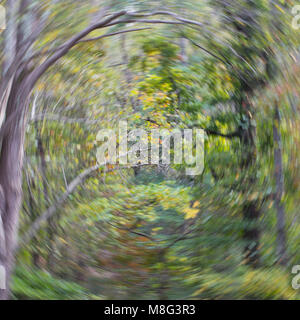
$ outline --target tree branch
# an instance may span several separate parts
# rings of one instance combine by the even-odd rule
[[[67,189],[59,199],[51,206],[38,218],[37,218],[29,229],[25,234],[22,241],[22,246],[25,245],[34,237],[41,227],[43,223],[47,221],[50,217],[54,215],[58,207],[64,203],[66,201],[70,194],[72,194],[77,187],[89,177],[92,173],[98,169],[100,169],[99,168],[98,164],[94,166],[89,168],[85,170],[81,173],[74,179],[72,181],[68,186]],[[16,250],[18,250],[19,246],[18,246]]]
[[[97,37],[84,39],[77,41],[76,44],[81,43],[99,40],[105,38],[112,36],[121,34],[126,33],[144,30],[148,29],[152,29],[149,27],[141,27],[143,28],[138,28],[125,30],[111,33],[107,33],[103,35]],[[65,44],[56,48],[47,50],[42,49],[37,52],[36,52],[24,63],[27,63],[36,58],[42,55],[49,54],[53,53],[64,48]]]
[[[198,44],[191,39],[184,35],[183,35],[185,39],[187,39],[189,41],[195,46],[199,48],[208,54],[220,61],[226,65],[230,64],[229,62],[224,60],[215,54]]]
[[[225,134],[212,130],[208,129],[202,129],[209,135],[218,136],[226,138],[231,139],[235,137],[240,137],[240,134],[238,130],[231,133]]]
[[[128,16],[135,17],[146,17],[158,15],[166,15],[171,16],[184,24],[191,24],[196,25],[201,27],[205,26],[203,24],[197,21],[183,18],[178,15],[175,13],[168,11],[154,11],[156,12],[148,13],[144,14],[135,12],[127,13]]]
[[[113,224],[107,221],[105,222],[115,228],[122,230],[127,231],[131,233],[139,236],[144,237],[154,242],[157,242],[157,240],[150,236],[150,235],[136,231],[132,230],[131,228],[121,227]]]
[[[218,136],[226,138],[231,139],[235,137],[239,137],[240,139],[240,134],[239,130],[237,130],[233,132],[225,134],[222,133],[215,130],[206,128],[200,127],[196,125],[190,125],[189,128],[197,128],[201,129],[205,131],[207,135]]]
[[[67,41],[61,49],[60,48],[50,57],[46,61],[36,68],[28,78],[28,86],[29,92],[33,88],[35,84],[44,72],[52,65],[69,51],[72,47],[76,45],[78,41],[82,39],[94,30],[102,28],[109,25],[112,21],[127,13],[124,9],[121,11],[114,14],[102,21],[93,25],[88,27]]]
[[[93,41],[102,39],[108,37],[121,34],[132,32],[144,30],[151,29],[150,27],[142,27],[140,28],[130,29],[121,31],[113,32],[114,33],[109,33],[96,37],[87,39],[83,39],[77,42],[78,43]]]

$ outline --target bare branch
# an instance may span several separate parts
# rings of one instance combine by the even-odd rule
[[[235,137],[239,137],[240,139],[240,134],[239,130],[237,130],[233,132],[224,134],[218,131],[211,129],[201,127],[196,124],[192,125],[190,125],[189,128],[197,128],[201,129],[205,131],[207,135],[218,136],[226,138],[231,139]]]
[[[147,19],[123,19],[125,20],[120,20],[107,24],[107,27],[119,24],[134,23],[142,23],[159,24],[170,24],[181,25],[185,24],[183,22],[168,20],[161,20],[157,19],[153,20]]]
[[[184,35],[184,38],[188,40],[195,46],[202,50],[208,54],[212,56],[226,65],[229,64],[228,62],[221,58],[205,48],[195,42],[191,39]]]
[[[122,230],[127,231],[131,233],[139,236],[144,237],[154,242],[157,242],[157,240],[150,236],[150,235],[136,231],[135,231],[130,228],[123,227],[115,225],[107,221],[105,222],[115,228]]]
[[[111,33],[107,33],[103,35],[97,37],[79,40],[76,44],[86,42],[94,41],[98,40],[112,36],[121,34],[126,33],[144,30],[148,29],[152,29],[149,27],[141,27],[143,28],[139,28],[124,30],[120,31]],[[50,54],[58,51],[64,48],[65,44],[56,48],[47,50],[42,49],[32,55],[25,63],[27,63],[32,60],[43,55]]]
[[[123,10],[114,14],[102,21],[98,23],[88,27],[67,41],[61,49],[60,48],[51,56],[47,60],[34,70],[28,78],[28,90],[31,91],[35,84],[44,72],[58,60],[63,56],[74,46],[82,39],[94,30],[102,28],[107,26],[114,20],[127,13]]]
[[[57,208],[65,202],[71,193],[73,193],[76,188],[82,183],[95,171],[100,167],[96,165],[94,166],[89,168],[85,170],[81,173],[74,179],[72,181],[68,186],[68,187],[64,194],[58,199],[56,203],[55,203],[46,210],[40,217],[36,219],[25,235],[22,242],[22,245],[25,245],[34,237],[41,227],[43,223],[47,221],[50,217],[54,215],[57,210]],[[17,251],[19,247],[20,246],[18,246]]]
[[[135,17],[145,17],[159,15],[166,15],[171,16],[184,24],[189,24],[196,25],[201,27],[205,26],[203,24],[197,21],[183,18],[178,15],[175,13],[168,11],[156,11],[154,12],[145,14],[133,12],[131,13],[127,13],[128,16]]]
[[[144,30],[148,29],[152,29],[149,27],[141,27],[143,28],[138,28],[125,30],[112,33],[108,33],[97,37],[87,39],[83,39],[77,42],[80,43],[85,42],[99,40],[108,37],[121,34],[132,32]]]
[[[202,129],[209,135],[218,136],[230,139],[236,137],[240,137],[240,134],[238,130],[231,133],[225,134],[212,130],[208,129]]]

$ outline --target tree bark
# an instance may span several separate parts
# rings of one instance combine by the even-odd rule
[[[21,115],[16,123],[11,123],[8,127],[2,139],[2,145],[0,157],[0,184],[3,190],[4,197],[3,202],[4,211],[2,214],[2,218],[5,237],[6,255],[4,261],[4,266],[6,273],[6,289],[0,291],[0,299],[7,299],[9,295],[9,280],[12,272],[14,260],[14,251],[17,242],[18,216],[21,205],[22,197],[22,177],[23,155],[24,138],[25,128],[25,118],[23,121]],[[18,94],[14,95],[15,89],[13,91],[8,102],[7,111],[7,118],[11,115],[17,102]],[[26,109],[27,102],[23,100]]]
[[[275,108],[273,128],[274,150],[274,157],[275,177],[276,185],[275,198],[274,203],[277,216],[277,247],[278,263],[282,265],[286,265],[288,261],[287,257],[286,246],[285,216],[285,209],[282,200],[284,189],[284,179],[282,157],[282,145],[280,129],[280,117],[278,105],[276,104]]]

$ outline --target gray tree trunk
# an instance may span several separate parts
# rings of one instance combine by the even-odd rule
[[[2,145],[0,157],[0,183],[4,197],[2,205],[4,209],[2,213],[2,219],[5,236],[5,244],[6,254],[3,263],[6,273],[6,289],[0,291],[0,299],[7,299],[9,295],[9,285],[8,280],[10,277],[12,271],[14,259],[14,250],[16,246],[18,223],[18,214],[21,206],[22,194],[22,169],[23,161],[24,129],[25,122],[20,119],[15,126],[13,123],[8,127],[2,140]],[[14,109],[16,101],[11,94],[7,109],[7,116],[10,116]]]

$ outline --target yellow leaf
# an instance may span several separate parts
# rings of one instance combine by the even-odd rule
[[[195,201],[192,207],[195,208],[199,206],[200,202],[199,201]]]
[[[196,217],[199,211],[197,210],[199,209],[187,208],[182,211],[185,213],[186,213],[185,218],[186,219],[192,219]]]

